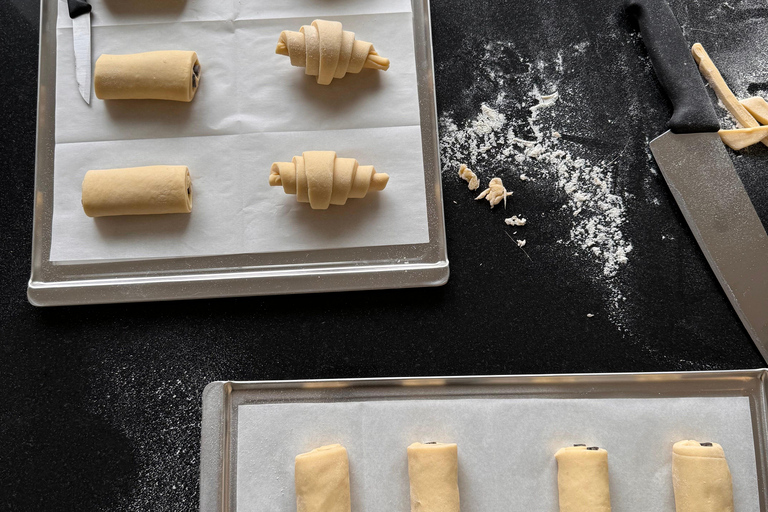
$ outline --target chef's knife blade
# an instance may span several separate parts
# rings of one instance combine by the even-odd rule
[[[75,62],[76,70],[76,78],[79,90],[81,95],[87,104],[90,104],[91,83],[91,5],[84,0],[67,0],[70,17],[72,18]]]
[[[652,141],[650,147],[658,165],[703,252],[731,302],[763,357],[768,361],[768,236],[736,172],[732,162],[718,134],[719,122],[679,25],[665,0],[627,0],[628,12],[637,18],[643,39],[660,83],[673,104],[674,112],[669,124],[670,130]]]

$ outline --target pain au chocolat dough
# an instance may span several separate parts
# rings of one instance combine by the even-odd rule
[[[288,56],[293,66],[306,68],[305,74],[317,77],[317,84],[329,85],[334,78],[342,78],[348,73],[358,73],[364,68],[387,70],[390,64],[389,60],[378,55],[371,43],[356,40],[354,32],[344,31],[340,22],[321,20],[314,20],[311,25],[302,26],[299,32],[291,31],[282,31],[276,49],[277,54]]]
[[[188,102],[192,101],[200,83],[201,66],[195,51],[156,51],[144,53],[125,55],[101,55],[95,64],[94,77],[95,96],[103,100],[148,99]]]
[[[350,512],[351,507],[348,458],[346,449],[338,443],[321,447],[295,457],[295,487],[297,506],[297,512]]]
[[[606,450],[595,447],[588,447],[584,445],[576,445],[560,449],[555,455],[558,466],[558,487],[560,512],[611,512],[609,485],[608,455]]]
[[[270,186],[282,186],[286,194],[296,194],[299,202],[310,203],[311,209],[326,209],[331,205],[344,205],[348,198],[364,198],[370,190],[377,191],[384,190],[390,177],[384,173],[377,173],[373,166],[359,166],[357,160],[350,158],[337,158],[335,151],[309,151],[300,156],[295,156],[291,162],[277,162],[272,164],[269,179]]]
[[[716,443],[701,443],[690,440],[684,440],[673,445],[673,461],[672,470],[676,512],[734,512],[731,474],[722,447]]]
[[[82,205],[87,216],[92,217],[157,214],[190,213],[192,208],[191,180],[189,170],[186,166],[152,166],[134,168],[99,170],[91,170],[87,172],[82,184]]]
[[[414,443],[407,447],[411,508],[411,512],[460,512],[460,505],[458,482],[458,467],[457,444],[429,443]]]

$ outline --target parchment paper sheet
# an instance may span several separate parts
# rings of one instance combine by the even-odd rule
[[[93,60],[103,53],[131,53],[164,49],[197,50],[203,70],[200,88],[193,102],[125,101],[106,102],[93,97],[91,107],[82,102],[75,83],[71,25],[64,0],[60,0],[58,25],[56,137],[51,261],[67,262],[139,259],[292,251],[425,243],[429,241],[410,0],[293,0],[278,2],[259,0],[169,0],[160,7],[149,1],[95,0],[93,4]],[[193,211],[191,215],[90,219],[82,213],[79,185],[89,169],[127,167],[170,163],[189,166],[193,182]],[[273,161],[288,161],[305,150],[330,149],[392,176],[387,191],[317,213],[277,188],[268,187],[269,168]],[[294,30],[320,16],[332,16],[393,61],[387,73],[366,71],[322,87],[273,50],[281,30]]]
[[[618,512],[675,512],[671,473],[672,444],[683,439],[718,442],[724,447],[733,478],[736,512],[759,511],[756,463],[748,397],[722,398],[626,399],[509,399],[403,400],[342,403],[273,404],[240,406],[238,410],[237,463],[237,511],[280,512],[295,510],[294,456],[325,444],[340,443],[348,448],[353,512],[406,512],[410,510],[406,447],[416,441],[456,442],[458,446],[461,507],[463,512],[554,512],[558,510],[556,450],[579,442],[608,449],[612,508]]]

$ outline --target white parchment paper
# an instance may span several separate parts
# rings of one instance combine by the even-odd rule
[[[107,261],[414,244],[429,242],[411,7],[409,0],[288,0],[281,2],[261,0],[137,0],[93,0],[93,60],[103,53],[123,54],[157,50],[190,49],[198,53],[203,70],[200,88],[192,103],[152,101],[103,101],[93,97],[90,107],[80,99],[74,76],[72,31],[65,0],[59,0],[57,73],[56,136],[51,260],[61,262]],[[188,165],[193,182],[193,213],[182,215],[90,219],[83,214],[80,199],[82,179],[88,170],[162,164]],[[306,150],[330,149],[392,176],[385,192],[317,213],[268,183],[269,169],[273,161],[287,161]],[[323,87],[273,50],[281,30],[294,30],[320,16],[333,17],[362,39],[370,41],[393,63],[388,72],[365,71]]]
[[[608,449],[612,509],[623,512],[675,512],[671,473],[672,444],[683,439],[718,442],[724,447],[733,478],[735,510],[743,512],[759,511],[756,461],[748,397],[718,398],[622,399],[485,399],[376,401],[368,402],[245,405],[238,408],[236,503],[238,512],[295,511],[294,456],[325,444],[341,443],[348,449],[353,512],[406,512],[410,510],[406,447],[417,440],[458,443],[460,500],[462,512],[554,512],[558,510],[556,450],[579,442]]]

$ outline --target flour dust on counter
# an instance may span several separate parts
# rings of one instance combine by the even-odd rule
[[[608,316],[620,331],[628,327],[625,292],[629,289],[622,272],[630,262],[633,245],[624,233],[628,195],[616,189],[615,175],[629,141],[619,141],[622,149],[609,155],[596,153],[595,148],[584,145],[581,141],[610,133],[610,127],[585,126],[577,112],[590,106],[579,104],[578,86],[564,78],[565,72],[583,52],[584,43],[577,43],[567,52],[559,50],[549,62],[542,59],[527,63],[526,73],[505,73],[499,55],[508,56],[514,45],[503,42],[491,42],[485,48],[480,62],[495,94],[483,103],[475,117],[458,124],[450,112],[443,112],[440,119],[442,164],[446,186],[465,185],[456,172],[463,165],[472,168],[484,189],[492,178],[501,177],[514,195],[508,201],[516,216],[506,215],[506,224],[513,229],[526,228],[526,245],[531,258],[536,258],[536,229],[543,223],[549,223],[548,229],[561,230],[556,244],[579,261],[578,268],[603,296]],[[519,212],[514,198],[535,194],[547,209]],[[489,215],[488,222],[499,222],[498,218]]]

